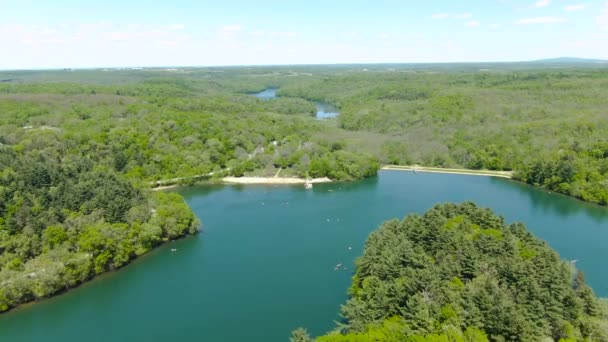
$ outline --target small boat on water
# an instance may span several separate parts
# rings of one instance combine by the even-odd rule
[[[335,266],[334,271],[335,271],[339,270],[342,266],[344,264],[340,263],[339,263]]]
[[[313,184],[311,182],[307,180],[304,185],[305,189],[311,189],[313,188]]]

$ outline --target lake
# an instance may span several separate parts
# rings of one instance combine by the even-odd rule
[[[322,102],[315,102],[317,110],[315,117],[319,120],[329,119],[337,117],[339,113],[338,109],[334,106],[330,104]],[[278,89],[274,88],[269,88],[260,92],[251,94],[256,97],[264,100],[268,100],[276,98]]]
[[[277,97],[277,93],[278,89],[274,88],[268,88],[270,89],[266,89],[260,92],[251,94],[252,95],[258,98],[265,100],[273,99]]]
[[[321,102],[316,102],[317,111],[316,114],[316,118],[320,120],[327,119],[336,118],[339,114],[339,113],[338,109],[334,106],[330,104]]]
[[[119,271],[101,277],[65,294],[0,315],[0,341],[261,341],[268,342],[288,341],[290,330],[303,325],[315,336],[333,328],[341,304],[345,301],[355,257],[360,255],[367,236],[385,220],[415,212],[420,214],[439,202],[472,200],[480,205],[492,208],[509,222],[522,221],[538,236],[546,240],[566,259],[579,259],[578,266],[585,272],[587,280],[599,295],[608,297],[608,274],[605,270],[605,262],[608,258],[608,209],[546,192],[506,179],[460,175],[382,171],[378,177],[352,183],[316,184],[311,191],[299,186],[206,186],[183,188],[180,192],[204,224],[203,232],[195,237],[166,244]],[[334,271],[334,265],[344,263],[346,270]]]

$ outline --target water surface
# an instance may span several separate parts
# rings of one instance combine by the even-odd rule
[[[320,120],[327,119],[336,118],[339,114],[339,113],[338,109],[334,106],[330,104],[321,102],[315,102],[317,108],[316,117],[316,118]]]
[[[315,102],[317,110],[315,117],[320,120],[329,119],[337,117],[339,113],[338,109],[334,106],[330,104],[322,102]],[[264,100],[268,100],[277,98],[277,94],[278,90],[277,88],[269,88],[260,92],[251,94],[256,97]]]
[[[258,98],[265,100],[273,99],[277,97],[277,93],[278,89],[274,88],[269,88],[257,93],[253,93],[252,95]]]
[[[304,325],[315,336],[333,328],[341,304],[345,301],[355,257],[361,254],[364,242],[369,233],[385,220],[414,212],[421,213],[440,202],[472,200],[505,216],[507,222],[522,221],[537,235],[546,240],[567,259],[579,259],[578,265],[586,274],[587,281],[602,296],[608,296],[608,276],[604,263],[608,258],[608,209],[542,191],[509,180],[460,175],[382,171],[379,177],[355,183],[317,184],[313,190],[304,190],[302,186],[214,186],[185,188],[181,192],[191,207],[204,223],[204,230],[198,236],[160,247],[122,270],[103,277],[65,294],[0,316],[0,341],[258,341],[262,342],[287,341],[291,330]],[[344,263],[346,270],[334,271],[336,263]]]

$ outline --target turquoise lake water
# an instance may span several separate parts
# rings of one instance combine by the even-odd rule
[[[311,191],[299,186],[208,186],[183,188],[180,192],[204,224],[202,233],[194,237],[164,245],[119,271],[104,276],[62,295],[0,315],[0,341],[265,341],[288,341],[291,329],[304,325],[315,336],[332,329],[338,317],[340,305],[345,301],[355,257],[360,255],[367,235],[385,220],[415,212],[420,214],[439,202],[459,202],[470,200],[493,209],[509,222],[522,221],[538,236],[544,239],[566,259],[579,259],[577,266],[585,272],[587,280],[599,295],[608,297],[608,273],[604,263],[608,258],[608,209],[543,191],[505,179],[459,175],[382,171],[378,177],[355,183],[317,184]],[[336,263],[344,263],[346,270],[334,271]]]

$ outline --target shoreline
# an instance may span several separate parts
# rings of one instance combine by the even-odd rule
[[[511,179],[513,178],[513,171],[474,170],[466,169],[428,167],[416,165],[384,165],[379,170],[398,171],[404,171],[451,174],[496,177]],[[231,185],[237,184],[248,185],[246,184],[256,185],[290,185],[312,183],[310,184],[327,183],[333,182],[328,177],[308,179],[294,177],[278,177],[244,176],[242,177],[228,176],[220,179],[220,183]],[[178,182],[188,179],[199,178],[203,176],[211,176],[213,173],[205,175],[199,175],[192,177],[184,177],[167,180],[162,180],[150,183],[158,186],[149,189],[152,191],[159,191],[168,190],[180,187],[185,185]],[[174,182],[174,184],[162,185]]]
[[[70,287],[62,288],[56,292],[47,296],[37,298],[24,302],[18,304],[0,312],[0,317],[32,308],[43,302],[51,301],[77,290],[88,286],[96,282],[102,281],[107,278],[111,277],[133,265],[143,261],[146,258],[151,257],[153,253],[158,253],[163,247],[168,248],[167,246],[172,243],[181,241],[196,237],[202,230],[197,230],[196,233],[190,234],[186,234],[179,236],[172,240],[163,241],[161,242],[142,254],[134,256],[125,264],[120,267],[107,270],[97,274],[92,275],[91,277]]]
[[[382,167],[381,166],[381,170],[404,171],[420,172],[453,174],[468,175],[478,176],[497,177],[511,179],[513,178],[513,171],[503,171],[481,170],[458,169],[450,168],[446,168],[426,167],[415,165],[411,166],[405,165],[386,165]]]
[[[292,177],[235,177],[231,176],[229,177],[225,177],[221,179],[223,183],[232,184],[271,184],[278,185],[301,184],[309,183],[313,184],[322,183],[328,183],[333,181],[327,177],[319,178],[307,179]]]
[[[233,185],[241,184],[242,185],[296,185],[310,183],[312,184],[329,183],[333,181],[327,177],[308,179],[293,177],[259,177],[261,176],[242,177],[228,176],[220,179],[220,184]],[[161,185],[156,187],[150,188],[150,191],[161,191],[173,189],[188,185],[177,183],[173,184],[167,185]]]
[[[180,184],[171,184],[173,185],[160,186],[149,189],[152,191],[160,191],[167,190],[179,187],[179,186],[183,186]]]

